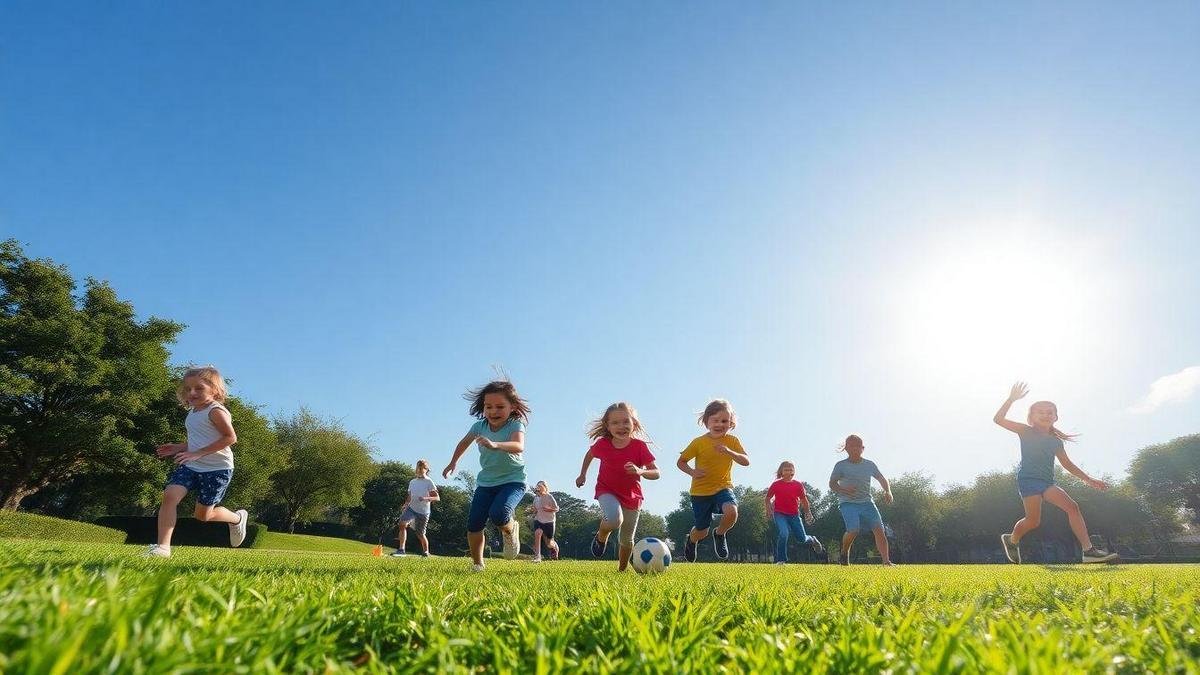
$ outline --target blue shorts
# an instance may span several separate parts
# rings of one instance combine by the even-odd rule
[[[713,514],[722,514],[724,504],[730,503],[736,506],[737,501],[731,489],[725,488],[712,495],[703,496],[691,495],[691,501],[693,512],[695,529],[700,530],[708,529],[711,525]]]
[[[1037,478],[1022,478],[1018,477],[1017,482],[1019,495],[1023,498],[1034,496],[1040,496],[1055,484],[1053,481],[1049,481]]]
[[[196,493],[196,499],[198,503],[207,506],[215,506],[221,501],[229,485],[233,473],[233,469],[224,469],[202,472],[196,471],[180,464],[169,475],[166,485],[178,485]]]
[[[506,525],[512,518],[517,505],[525,494],[526,486],[521,482],[512,482],[494,486],[477,486],[473,494],[468,516],[468,532],[482,532],[489,518],[498,528]]]
[[[839,504],[839,509],[843,518],[846,531],[855,532],[863,528],[871,530],[878,526],[882,526],[882,519],[876,504],[872,502],[843,502]]]

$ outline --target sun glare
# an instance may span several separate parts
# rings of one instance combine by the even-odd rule
[[[903,357],[922,373],[942,379],[975,378],[1037,377],[1061,369],[1084,352],[1096,329],[1089,320],[1095,298],[1084,267],[1067,251],[1024,244],[960,245],[932,252],[903,288],[895,304],[902,336]]]

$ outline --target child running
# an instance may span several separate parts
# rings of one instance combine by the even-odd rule
[[[587,436],[595,441],[585,455],[576,484],[580,488],[586,483],[586,474],[593,459],[597,458],[601,461],[594,495],[602,510],[602,520],[591,544],[591,554],[598,559],[606,552],[609,537],[614,530],[619,530],[618,570],[624,572],[632,555],[635,533],[643,500],[640,478],[657,479],[661,476],[646,442],[634,436],[644,436],[644,431],[634,408],[626,402],[618,402],[609,406],[601,417],[591,424]]]
[[[557,557],[558,546],[554,539],[556,520],[556,514],[559,509],[557,503],[545,481],[540,481],[535,485],[533,503],[529,508],[529,512],[533,514],[532,529],[532,540],[533,556],[530,562],[537,563],[542,561],[541,548],[545,540],[549,557],[553,559]]]
[[[715,555],[724,561],[729,555],[726,535],[738,519],[737,502],[732,490],[733,486],[731,471],[733,462],[747,468],[750,463],[739,440],[728,432],[736,427],[736,416],[731,403],[722,399],[716,399],[707,404],[698,421],[708,431],[692,441],[681,453],[677,461],[677,468],[692,477],[690,492],[694,521],[684,548],[685,561],[696,562],[696,544],[708,536],[713,515],[722,514],[719,527],[713,532]],[[695,459],[694,469],[687,463]]]
[[[882,566],[891,566],[888,543],[881,516],[870,492],[870,479],[875,478],[884,490],[883,500],[886,505],[893,501],[889,483],[873,462],[862,457],[865,447],[862,439],[856,435],[849,435],[840,447],[849,457],[836,463],[830,477],[829,486],[838,495],[839,507],[846,529],[841,545],[839,564],[848,566],[851,547],[860,529],[864,525],[873,532],[876,545],[881,557]]]
[[[483,571],[484,529],[489,518],[502,532],[504,559],[514,559],[519,551],[519,527],[513,512],[526,491],[526,472],[523,458],[525,427],[530,410],[527,402],[521,398],[510,381],[496,380],[466,393],[463,397],[471,402],[469,413],[478,419],[456,446],[451,460],[441,474],[447,479],[455,472],[458,461],[473,442],[479,446],[481,467],[469,510],[467,538],[474,571]]]
[[[171,540],[177,520],[177,507],[190,490],[196,493],[195,518],[203,522],[228,523],[231,547],[241,546],[246,536],[248,520],[247,510],[231,511],[219,505],[231,481],[234,465],[231,446],[238,442],[229,411],[222,405],[227,397],[227,389],[223,378],[214,366],[193,367],[186,370],[176,393],[178,401],[189,410],[185,422],[187,437],[186,443],[169,443],[158,446],[155,453],[160,457],[172,457],[176,466],[167,479],[158,516],[158,542],[150,546],[145,556],[166,558],[171,556]]]
[[[1027,417],[1028,425],[1006,419],[1010,406],[1028,393],[1027,384],[1018,381],[1012,387],[1009,395],[992,420],[998,425],[1017,434],[1020,442],[1021,460],[1017,474],[1018,491],[1024,507],[1024,516],[1016,522],[1011,533],[1001,535],[1001,541],[1007,558],[1014,563],[1021,563],[1019,543],[1023,536],[1039,526],[1043,501],[1050,503],[1066,512],[1070,526],[1081,547],[1083,563],[1101,563],[1111,561],[1119,557],[1092,545],[1079,505],[1062,489],[1054,483],[1054,462],[1056,457],[1064,469],[1094,489],[1105,490],[1109,487],[1105,482],[1092,478],[1071,461],[1065,451],[1063,440],[1073,440],[1073,436],[1066,434],[1055,427],[1058,417],[1056,405],[1049,401],[1039,401],[1031,404]]]
[[[401,516],[397,540],[398,548],[391,556],[403,558],[406,554],[407,528],[412,527],[421,546],[421,556],[426,558],[430,556],[426,531],[431,512],[431,503],[441,500],[436,487],[428,477],[430,468],[427,460],[423,459],[417,461],[415,468],[416,477],[409,482],[407,498]]]
[[[807,543],[818,555],[825,556],[825,550],[818,538],[806,534],[804,523],[812,524],[814,520],[809,501],[806,496],[804,483],[794,480],[795,467],[791,461],[783,461],[776,472],[776,479],[766,491],[765,502],[765,512],[768,521],[774,523],[778,533],[776,544],[775,564],[786,564],[789,534],[794,533],[800,542]],[[804,521],[799,517],[801,507],[804,513]]]

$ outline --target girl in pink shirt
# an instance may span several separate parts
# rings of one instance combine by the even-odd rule
[[[817,538],[807,534],[804,527],[805,522],[811,525],[814,521],[803,483],[794,480],[795,466],[790,462],[783,461],[776,472],[777,479],[767,490],[765,498],[765,511],[767,519],[775,524],[778,535],[776,543],[775,564],[783,564],[787,563],[787,548],[790,534],[794,533],[801,542],[809,544],[818,555],[825,555],[824,547]],[[804,521],[800,517],[801,506],[804,513]]]
[[[610,405],[602,416],[591,424],[588,436],[595,441],[584,457],[580,474],[575,481],[578,488],[585,484],[587,471],[594,457],[600,460],[595,496],[602,510],[602,519],[591,545],[592,556],[599,558],[605,554],[610,533],[619,529],[619,570],[624,571],[632,555],[635,532],[643,499],[640,482],[641,477],[653,480],[659,478],[659,471],[646,443],[636,436],[645,436],[635,409],[624,401]]]

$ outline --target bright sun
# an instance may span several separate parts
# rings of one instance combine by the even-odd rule
[[[1019,244],[977,244],[930,251],[921,266],[901,288],[893,306],[898,312],[897,325],[900,329],[901,356],[922,373],[942,379],[996,379],[1043,376],[1052,371],[1059,372],[1079,358],[1096,334],[1091,315],[1097,295],[1077,257],[1073,260],[1070,251]]]

